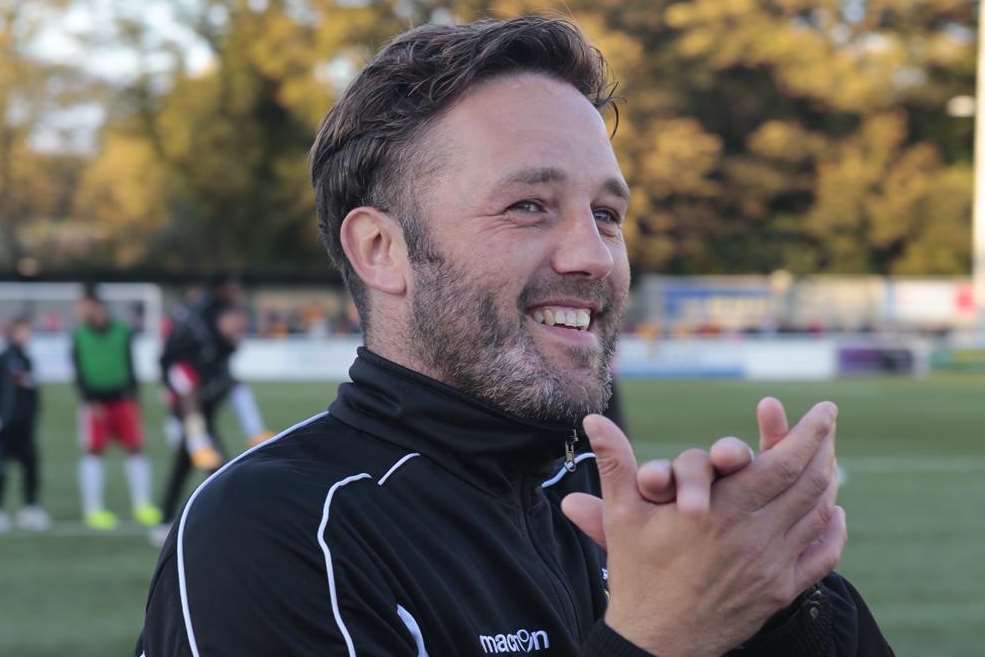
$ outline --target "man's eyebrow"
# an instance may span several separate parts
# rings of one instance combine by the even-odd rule
[[[513,184],[526,184],[530,185],[564,181],[568,178],[563,170],[553,167],[532,167],[519,170],[511,173],[501,179],[497,185],[497,187]]]
[[[556,182],[564,182],[567,178],[567,174],[561,169],[554,167],[533,167],[519,170],[509,174],[497,182],[496,188],[501,188],[513,184],[523,184],[532,185]],[[618,178],[610,177],[603,182],[602,189],[608,193],[628,201],[630,197],[630,191],[625,182]]]
[[[603,184],[603,189],[607,192],[624,200],[629,201],[631,193],[629,188],[624,181],[617,178],[608,178]]]

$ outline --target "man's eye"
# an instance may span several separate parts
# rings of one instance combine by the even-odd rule
[[[592,211],[596,221],[603,223],[609,223],[618,225],[622,223],[622,219],[619,214],[609,209],[599,208]]]
[[[539,202],[531,200],[524,200],[511,205],[507,210],[514,211],[535,213],[544,211],[544,206]]]

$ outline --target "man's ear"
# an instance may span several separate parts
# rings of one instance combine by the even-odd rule
[[[392,295],[403,295],[407,290],[409,267],[406,245],[401,226],[389,215],[373,207],[363,206],[351,210],[343,220],[340,231],[341,246],[355,273],[367,287]]]

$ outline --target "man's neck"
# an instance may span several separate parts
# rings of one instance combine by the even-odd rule
[[[415,372],[454,387],[452,383],[446,380],[435,369],[430,367],[412,354],[411,350],[407,348],[405,344],[399,344],[398,340],[382,338],[368,334],[363,337],[366,348],[383,358]]]

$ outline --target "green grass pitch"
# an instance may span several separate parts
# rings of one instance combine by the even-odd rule
[[[840,404],[839,453],[848,477],[840,497],[848,512],[850,542],[840,569],[862,590],[899,657],[969,657],[981,655],[981,632],[985,625],[985,465],[982,437],[985,421],[985,377],[844,380],[826,383],[758,383],[703,381],[624,381],[623,390],[634,443],[641,458],[672,456],[688,446],[707,445],[715,438],[732,433],[754,441],[753,407],[762,395],[775,394],[786,403],[792,420],[816,400],[831,399]],[[43,452],[43,498],[57,525],[46,535],[11,534],[0,536],[0,654],[13,657],[129,655],[142,622],[144,601],[157,553],[133,524],[107,535],[83,531],[78,521],[76,469],[77,455],[74,397],[68,385],[44,388],[44,413],[40,436]],[[335,384],[257,384],[256,393],[271,427],[284,428],[323,409],[334,396]],[[144,403],[150,453],[154,458],[158,493],[169,462],[160,428],[162,413],[156,390],[145,385]],[[119,452],[114,450],[107,463],[109,506],[124,515],[129,506]],[[8,510],[21,498],[16,467],[8,481]],[[228,447],[243,445],[229,416],[223,418]]]

